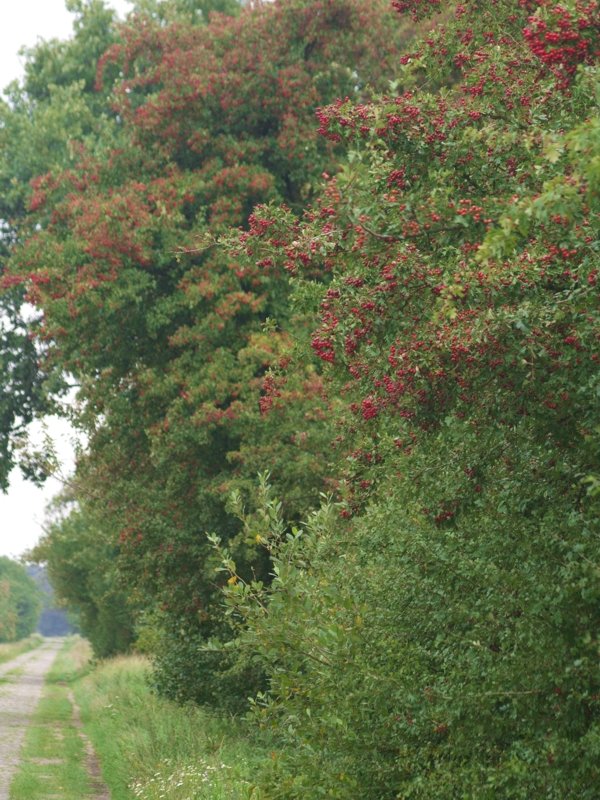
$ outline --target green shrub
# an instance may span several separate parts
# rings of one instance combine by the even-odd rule
[[[98,521],[84,508],[72,510],[54,520],[32,553],[33,558],[47,565],[48,576],[58,598],[76,614],[81,633],[88,638],[97,657],[103,658],[127,651],[133,642],[134,629],[129,599],[125,590],[116,580],[115,551]]]
[[[537,463],[525,439],[520,447],[532,460],[494,466],[498,489],[454,521],[441,526],[423,512],[424,490],[391,480],[363,517],[350,522],[340,519],[335,506],[327,506],[310,519],[305,529],[285,533],[275,501],[269,500],[259,534],[273,555],[275,576],[271,589],[241,580],[224,552],[231,574],[227,597],[232,617],[240,622],[238,645],[260,659],[270,678],[270,690],[254,702],[258,719],[273,725],[283,745],[265,785],[269,798],[295,798],[449,799],[593,798],[597,797],[600,678],[597,667],[598,523],[591,510],[581,511],[578,490],[550,493],[552,475],[534,480],[532,466]],[[257,531],[257,516],[245,523]]]
[[[208,647],[205,632],[186,628],[184,618],[179,626],[157,625],[152,658],[152,684],[160,695],[180,703],[192,702],[234,713],[247,711],[248,699],[266,688],[264,670],[257,664],[252,662],[236,651],[218,646]],[[230,627],[224,624],[220,640],[229,638],[231,634]]]

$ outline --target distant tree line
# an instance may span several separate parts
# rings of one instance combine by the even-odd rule
[[[36,630],[42,605],[42,595],[33,579],[28,575],[25,566],[6,557],[0,557],[0,642],[13,642],[27,637]]]

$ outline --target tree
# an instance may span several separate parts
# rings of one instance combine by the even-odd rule
[[[274,205],[255,211],[256,226],[239,244],[239,255],[284,266],[305,282],[304,297],[318,297],[321,318],[311,345],[326,366],[325,391],[346,401],[341,421],[347,461],[338,474],[347,482],[341,507],[327,507],[290,533],[274,500],[266,501],[262,522],[250,514],[250,525],[271,553],[276,577],[270,587],[237,571],[234,555],[221,547],[230,613],[239,626],[237,645],[263,663],[270,690],[256,701],[259,720],[270,720],[282,739],[282,754],[265,780],[269,797],[478,798],[595,797],[597,780],[598,696],[595,569],[598,562],[598,302],[597,279],[599,120],[597,111],[599,36],[597,4],[396,3],[398,10],[433,15],[437,26],[405,55],[395,92],[362,104],[342,99],[319,113],[323,135],[346,146],[347,166],[326,185],[302,224]],[[310,276],[327,270],[330,280],[325,290],[311,284]]]
[[[75,613],[82,634],[89,639],[96,657],[105,658],[128,650],[134,638],[134,626],[127,593],[115,578],[114,549],[109,536],[85,509],[74,508],[65,496],[55,502],[54,517],[42,538],[30,554],[34,560],[45,565],[51,583],[59,599]]]
[[[6,274],[6,263],[12,248],[28,234],[27,214],[48,172],[68,169],[78,161],[79,148],[84,145],[90,153],[117,147],[120,125],[109,101],[113,83],[119,77],[117,69],[104,71],[102,92],[96,86],[96,63],[102,54],[121,37],[115,12],[99,0],[69,0],[68,7],[74,17],[71,39],[43,41],[26,51],[25,74],[23,81],[10,83],[0,101],[0,287],[3,291],[0,303],[0,361],[2,365],[0,384],[0,489],[7,489],[9,473],[18,460],[19,443],[32,419],[56,409],[54,404],[64,391],[64,376],[48,362],[45,343],[32,341],[23,314],[23,291],[15,276]],[[185,19],[198,7],[204,20],[212,3],[170,3],[157,4],[170,20]],[[43,481],[44,475],[21,464],[25,476]],[[238,3],[214,2],[215,8],[234,10]],[[36,224],[44,225],[43,215],[39,215]]]
[[[287,359],[292,337],[305,337],[311,328],[304,316],[290,309],[288,273],[256,265],[240,266],[215,244],[215,236],[232,228],[253,226],[253,205],[273,199],[300,210],[323,171],[336,169],[335,147],[317,135],[313,121],[315,108],[340,94],[367,97],[366,82],[381,80],[393,53],[386,2],[369,6],[350,0],[314,4],[296,0],[246,9],[237,17],[214,15],[207,26],[167,25],[146,15],[121,31],[121,39],[99,60],[98,85],[103,92],[104,75],[124,74],[114,89],[112,110],[120,122],[117,148],[81,148],[71,169],[50,172],[35,181],[27,239],[14,253],[12,271],[26,280],[29,300],[44,312],[37,334],[49,350],[45,363],[73,375],[80,387],[81,423],[90,437],[89,453],[81,459],[77,483],[81,498],[113,538],[119,572],[133,585],[168,637],[166,653],[184,650],[188,663],[199,660],[197,641],[228,635],[216,597],[205,533],[214,529],[229,539],[238,536],[239,524],[226,508],[228,492],[236,486],[247,491],[259,469],[269,467],[278,486],[285,488],[289,515],[298,516],[317,501],[329,471],[328,399],[324,398],[316,358],[311,357],[281,395],[269,420],[260,409],[275,398],[277,371]],[[196,680],[167,677],[171,693],[211,699],[219,695],[198,668]],[[255,547],[239,541],[239,554],[249,570],[268,576],[268,563]]]
[[[52,410],[52,399],[64,390],[62,377],[47,364],[40,365],[45,348],[41,342],[32,341],[23,313],[23,291],[14,275],[8,275],[6,265],[11,249],[26,235],[27,225],[25,221],[31,200],[31,181],[51,170],[66,169],[74,160],[78,142],[84,141],[92,149],[100,138],[112,138],[115,130],[115,117],[105,105],[111,87],[107,78],[104,96],[94,90],[94,60],[116,40],[116,22],[114,12],[95,0],[89,3],[73,2],[70,9],[76,13],[73,38],[66,42],[56,41],[42,42],[28,51],[23,83],[11,83],[0,102],[0,284],[3,290],[0,302],[0,360],[2,364],[0,383],[0,489],[7,489],[9,473],[18,459],[18,443],[31,419]],[[24,467],[23,472],[30,478],[43,479],[43,475]]]
[[[41,598],[38,589],[22,565],[6,557],[0,557],[0,642],[18,641],[30,635],[36,628],[41,607]]]

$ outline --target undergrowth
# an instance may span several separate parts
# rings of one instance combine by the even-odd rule
[[[139,656],[127,656],[102,663],[86,677],[75,685],[76,699],[81,708],[84,725],[95,747],[103,767],[103,776],[111,791],[113,800],[190,800],[259,800],[260,795],[251,778],[260,770],[260,765],[271,758],[268,742],[258,740],[256,732],[248,730],[244,721],[233,717],[217,718],[199,707],[179,706],[152,693],[147,680],[148,662]]]

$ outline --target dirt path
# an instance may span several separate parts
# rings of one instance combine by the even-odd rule
[[[27,726],[41,695],[45,677],[63,643],[63,640],[47,640],[38,648],[21,655],[11,661],[0,666],[0,679],[8,679],[7,683],[0,684],[0,800],[8,800],[10,783],[18,765],[20,752]],[[20,670],[14,677],[7,674],[14,670]]]

